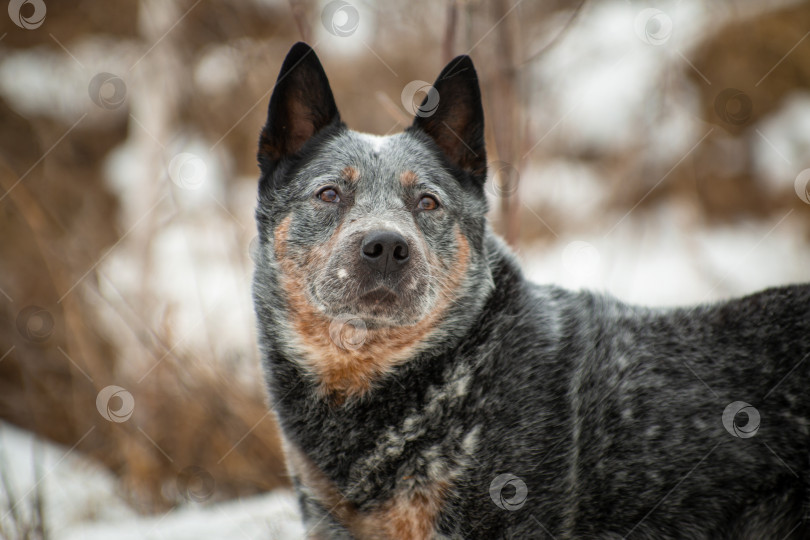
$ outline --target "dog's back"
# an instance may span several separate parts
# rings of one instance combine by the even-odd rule
[[[494,534],[509,522],[518,539],[547,531],[565,537],[740,538],[800,538],[807,534],[802,523],[810,502],[808,463],[810,459],[810,395],[807,390],[810,367],[810,286],[795,286],[768,290],[749,297],[691,309],[658,310],[628,306],[609,297],[528,284],[515,277],[511,288],[496,280],[494,303],[508,299],[506,310],[486,311],[482,319],[485,332],[474,332],[471,336],[488,335],[473,355],[475,379],[469,383],[473,397],[462,406],[471,418],[488,419],[481,427],[479,445],[488,458],[462,504],[474,499],[501,473],[517,477],[502,503],[506,510],[518,487],[526,486],[525,503],[510,516],[496,514],[461,532],[464,537],[478,537],[482,529]],[[492,514],[483,500],[478,515]]]
[[[625,538],[804,538],[810,533],[804,524],[810,502],[810,397],[805,390],[810,378],[810,286],[784,287],[716,305],[685,309],[658,310],[628,306],[610,297],[527,283],[508,249],[495,237],[485,222],[483,116],[475,71],[468,57],[456,58],[433,85],[441,99],[418,112],[413,128],[392,137],[376,138],[349,131],[341,122],[324,73],[312,50],[299,43],[287,57],[273,95],[258,154],[262,170],[257,215],[260,243],[253,289],[271,400],[277,412],[309,535],[332,538]]]

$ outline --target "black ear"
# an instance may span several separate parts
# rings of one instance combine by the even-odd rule
[[[282,66],[269,103],[267,122],[262,131],[259,142],[258,159],[263,172],[268,172],[284,157],[297,153],[311,137],[327,126],[340,123],[340,118],[328,80],[321,64],[313,49],[303,42],[298,42],[290,50]]]
[[[484,136],[484,117],[478,78],[471,58],[466,55],[455,57],[441,72],[433,86],[434,91],[428,92],[421,106],[417,109],[412,128],[420,130],[432,138],[453,165],[470,174],[476,182],[482,187],[486,179],[486,154]],[[438,96],[438,103],[434,102]]]

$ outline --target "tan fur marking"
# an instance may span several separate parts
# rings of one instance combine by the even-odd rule
[[[357,511],[351,503],[345,499],[334,484],[310,459],[304,452],[286,440],[285,447],[288,464],[291,470],[306,487],[310,490],[317,501],[342,523],[347,524],[356,520]]]
[[[369,330],[362,346],[355,350],[343,349],[332,341],[329,330],[332,321],[311,303],[306,294],[306,270],[286,256],[286,242],[290,220],[288,216],[277,228],[275,234],[275,253],[282,270],[281,283],[287,297],[290,318],[309,367],[319,380],[321,393],[331,395],[340,403],[347,397],[359,397],[370,388],[374,380],[410,356],[412,351],[434,328],[452,301],[466,274],[470,256],[469,244],[458,228],[455,233],[458,247],[455,260],[444,279],[442,288],[435,308],[417,323],[407,326]],[[337,230],[329,241],[315,248],[306,256],[308,264],[324,264],[338,233]],[[435,257],[429,256],[428,264],[435,269],[443,266]]]
[[[409,187],[415,185],[418,181],[418,177],[414,172],[410,170],[405,170],[400,176],[400,181],[403,186]]]
[[[334,518],[348,529],[358,538],[374,540],[428,540],[434,536],[436,522],[443,506],[448,487],[447,483],[440,483],[399,493],[372,512],[362,513],[350,502],[344,498],[336,486],[302,451],[288,442],[285,446],[289,466],[317,500]]]
[[[289,231],[289,229],[292,217],[288,216],[281,221],[274,231],[274,250],[276,259],[283,259],[286,255],[286,241]]]
[[[351,166],[346,166],[341,173],[344,179],[346,179],[348,182],[355,183],[359,180],[360,173],[357,169]]]
[[[391,500],[384,503],[380,509],[368,515],[361,516],[358,523],[350,528],[359,538],[374,538],[404,540],[429,540],[435,536],[435,525],[442,508],[448,487],[446,484],[437,484],[428,487],[419,489],[409,493],[400,493]]]
[[[456,228],[456,240],[458,247],[454,263],[442,279],[443,285],[435,308],[420,321],[410,326],[369,330],[362,346],[355,350],[346,350],[335,344],[329,336],[329,326],[332,321],[312,304],[306,294],[306,271],[286,256],[286,243],[291,219],[288,215],[277,227],[275,233],[275,253],[282,270],[281,284],[286,294],[290,312],[290,317],[300,345],[306,353],[308,365],[320,382],[320,388],[324,395],[332,395],[339,403],[348,397],[358,397],[367,391],[375,379],[409,357],[414,348],[432,331],[452,301],[467,272],[470,256],[470,245],[460,230]],[[336,241],[338,230],[328,242],[314,248],[307,257],[307,263],[325,264],[332,243]],[[428,263],[435,269],[444,266],[434,257],[429,255]]]

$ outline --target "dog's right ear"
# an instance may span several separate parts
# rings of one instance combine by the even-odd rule
[[[290,50],[282,66],[269,103],[267,121],[262,131],[259,142],[258,161],[263,174],[269,174],[283,158],[297,153],[311,137],[326,127],[340,122],[340,118],[328,80],[318,57],[310,46],[302,42],[297,42]]]

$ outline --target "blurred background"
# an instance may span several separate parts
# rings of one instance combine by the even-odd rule
[[[456,54],[471,54],[479,71],[485,103],[492,225],[515,248],[532,280],[606,291],[630,302],[666,305],[706,302],[810,278],[810,3],[794,1],[677,1],[381,0],[10,0],[0,24],[0,538],[301,538],[272,414],[267,409],[256,345],[250,293],[257,170],[255,153],[271,90],[287,49],[301,39],[314,46],[325,67],[343,118],[353,129],[385,135],[403,130],[443,65]]]

